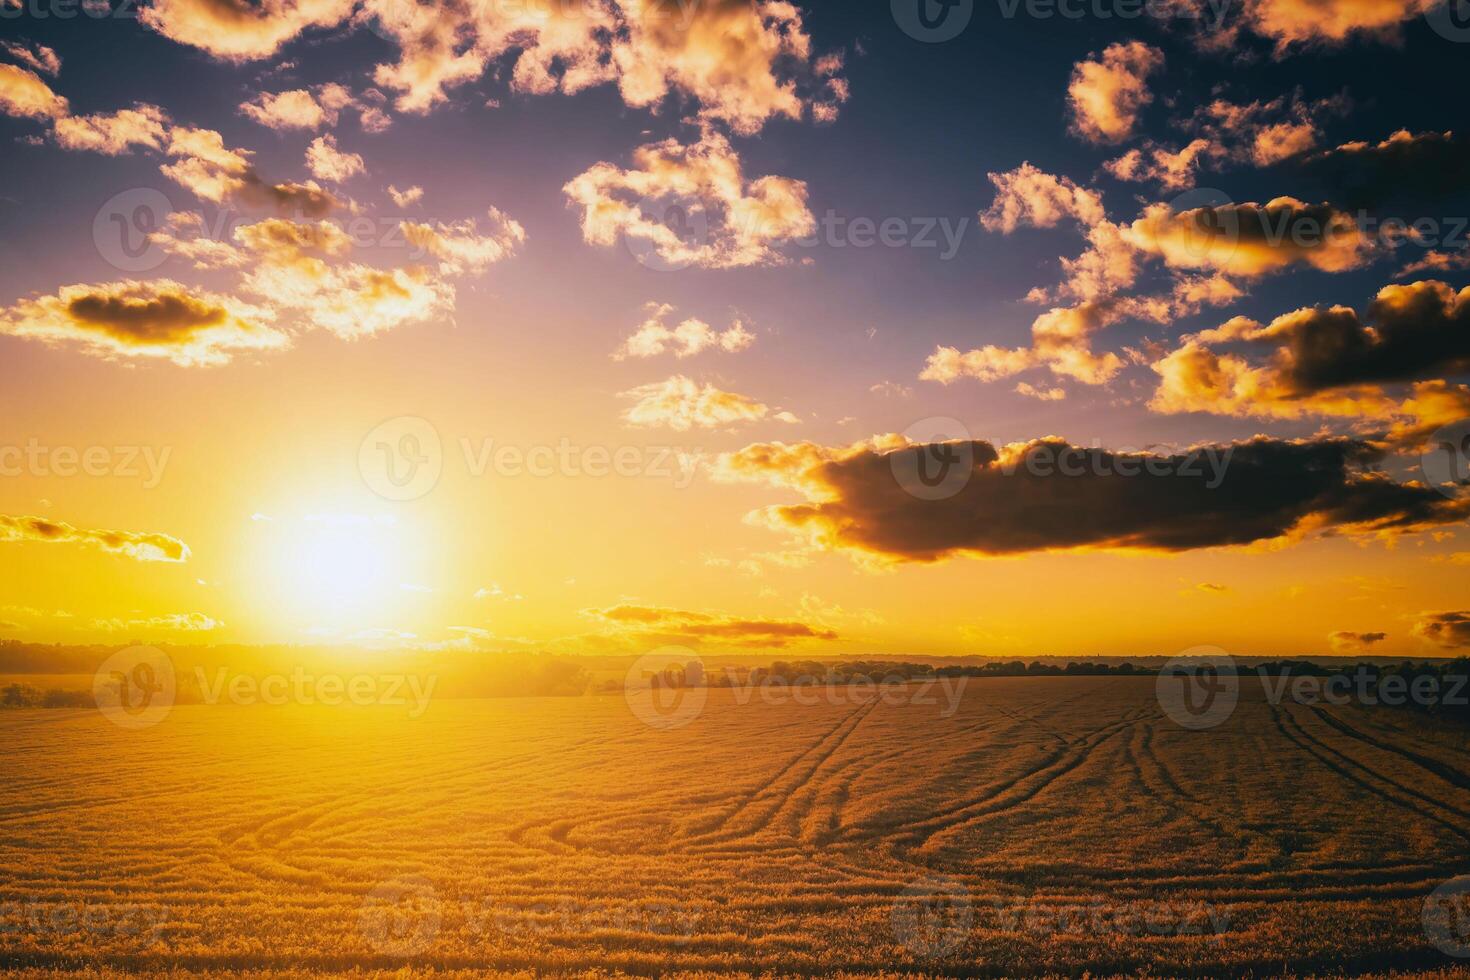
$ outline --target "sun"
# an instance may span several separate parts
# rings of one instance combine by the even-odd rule
[[[296,630],[350,632],[384,626],[404,606],[405,584],[412,577],[408,531],[391,516],[319,511],[291,519],[271,519],[257,534],[256,587],[270,619],[290,624]]]

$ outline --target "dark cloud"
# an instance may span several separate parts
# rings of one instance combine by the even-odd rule
[[[1375,211],[1388,207],[1431,203],[1466,194],[1464,175],[1470,171],[1470,143],[1449,133],[1428,132],[1417,134],[1401,131],[1378,143],[1353,142],[1302,159],[1298,166],[1301,177],[1314,182],[1319,192],[1345,207]]]
[[[1283,318],[1261,337],[1263,342],[1280,343],[1284,378],[1299,391],[1312,392],[1354,384],[1416,380],[1470,371],[1470,287],[1457,294],[1442,282],[1428,281],[1382,289],[1367,309],[1367,322],[1360,320],[1356,312],[1344,307],[1306,310]]]
[[[1470,647],[1470,611],[1456,611],[1424,615],[1414,626],[1413,631],[1415,636],[1445,648],[1453,649]]]
[[[1000,448],[982,441],[892,448],[877,442],[836,450],[810,445],[755,444],[720,461],[723,476],[798,488],[809,502],[769,507],[757,515],[768,525],[805,535],[821,546],[845,548],[900,561],[934,561],[961,555],[1010,555],[1049,550],[1096,549],[1174,552],[1334,533],[1396,535],[1464,520],[1470,513],[1470,499],[1455,500],[1423,485],[1398,483],[1372,469],[1382,454],[1365,442],[1340,438],[1292,442],[1261,438],[1165,456],[1074,447],[1055,438]],[[950,484],[952,495],[929,500],[902,476],[936,466],[941,457],[963,461],[968,478]]]
[[[1334,652],[1346,654],[1364,653],[1370,648],[1386,639],[1386,632],[1359,632],[1340,630],[1329,634],[1329,642]]]

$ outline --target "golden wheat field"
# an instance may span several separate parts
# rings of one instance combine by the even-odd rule
[[[712,689],[699,717],[675,731],[642,724],[623,696],[437,701],[417,719],[398,708],[176,706],[162,725],[128,732],[91,710],[17,710],[0,715],[0,753],[7,762],[0,797],[0,964],[18,974],[406,971],[817,974],[923,973],[940,975],[1329,973],[1453,968],[1424,928],[1425,898],[1470,865],[1470,783],[1463,737],[1401,712],[1271,703],[1250,683],[1229,722],[1209,732],[1179,728],[1159,709],[1152,677],[972,679],[952,706],[941,696],[876,699],[841,690],[807,704],[770,702]]]

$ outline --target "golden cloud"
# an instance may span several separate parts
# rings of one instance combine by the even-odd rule
[[[991,207],[980,215],[981,225],[988,230],[1008,234],[1021,227],[1052,228],[1066,217],[1087,225],[1096,225],[1106,218],[1101,196],[1098,192],[1083,188],[1070,179],[1046,173],[1025,161],[1020,167],[1004,173],[988,173],[988,179],[996,186],[996,195]]]
[[[1352,216],[1325,205],[1310,205],[1285,195],[1262,205],[1252,202],[1175,211],[1168,204],[1154,204],[1122,232],[1125,241],[1141,251],[1160,258],[1171,268],[1205,269],[1249,277],[1259,276],[1297,264],[1305,264],[1325,272],[1341,272],[1366,265],[1374,251],[1371,239],[1359,229]]]
[[[615,81],[627,105],[655,108],[675,92],[700,103],[699,119],[724,123],[739,134],[754,134],[772,117],[799,118],[809,106],[815,118],[829,122],[848,95],[839,58],[815,56],[798,7],[783,0],[713,0],[690,10],[655,0],[614,0],[574,5],[503,4],[480,0],[454,5],[405,4],[392,0],[368,0],[363,13],[400,46],[398,62],[377,66],[374,82],[398,95],[399,110],[422,113],[448,98],[445,90],[479,80],[489,64],[515,51],[510,74],[512,90],[537,94],[578,92]]]
[[[697,643],[703,641],[714,641],[741,646],[784,647],[791,643],[807,640],[835,641],[839,635],[828,629],[793,620],[769,619],[754,619],[652,606],[624,604],[602,609],[584,610],[584,614],[611,625],[620,631],[670,642]]]
[[[478,273],[513,254],[526,240],[526,233],[522,225],[493,206],[488,210],[489,228],[482,234],[475,219],[469,219],[451,224],[403,222],[401,226],[409,245],[440,260],[440,271],[446,274]]]
[[[762,420],[773,412],[768,406],[742,395],[721,390],[710,384],[701,385],[686,376],[676,375],[664,381],[643,385],[621,393],[621,397],[635,402],[624,412],[623,419],[633,425],[645,427],[664,427],[679,431],[687,431],[694,428],[717,428],[743,422]],[[796,421],[789,413],[779,412],[773,416],[782,421]]]
[[[747,330],[743,322],[737,319],[725,331],[718,330],[702,320],[687,318],[672,328],[664,321],[675,309],[668,304],[650,303],[645,308],[646,318],[613,355],[614,361],[630,358],[649,358],[672,352],[676,358],[683,359],[714,348],[733,354],[746,349],[755,341],[755,336]]]
[[[1353,309],[1341,306],[1304,308],[1278,317],[1268,325],[1237,317],[1218,328],[1195,335],[1152,366],[1162,380],[1149,406],[1157,412],[1174,413],[1198,411],[1224,415],[1293,418],[1310,415],[1368,418],[1400,418],[1395,438],[1410,439],[1419,431],[1462,418],[1470,404],[1465,388],[1452,386],[1433,376],[1460,374],[1470,369],[1470,287],[1457,293],[1444,283],[1431,280],[1381,288],[1362,320]],[[1259,363],[1236,353],[1218,353],[1210,344],[1238,344],[1270,352]],[[1417,381],[1411,398],[1402,403],[1386,394],[1382,384]]]
[[[139,103],[131,109],[124,109],[116,112],[79,116],[67,116],[56,120],[53,125],[53,136],[58,145],[67,150],[95,152],[112,156],[127,153],[134,145],[160,150],[168,134],[169,116],[160,107]]]
[[[365,172],[365,165],[362,157],[358,154],[343,151],[338,148],[335,137],[329,133],[313,140],[306,153],[306,163],[311,173],[319,179],[339,184],[354,176]]]
[[[14,117],[40,119],[56,119],[68,114],[68,101],[55,93],[34,71],[14,65],[0,63],[0,112]]]
[[[145,562],[185,562],[190,556],[190,549],[181,541],[165,534],[109,530],[80,529],[65,523],[32,516],[16,517],[0,515],[0,541],[78,544]]]
[[[582,234],[587,243],[611,247],[622,237],[634,248],[645,249],[671,267],[729,268],[784,264],[788,259],[779,251],[780,245],[813,233],[817,222],[807,207],[806,183],[774,175],[746,181],[739,156],[724,136],[707,129],[698,143],[686,146],[673,138],[636,149],[633,169],[625,170],[601,161],[563,187],[569,202],[582,208]],[[684,215],[695,228],[682,237],[664,219],[676,211]]]
[[[181,366],[216,365],[227,363],[237,353],[283,348],[290,342],[285,334],[265,324],[274,318],[270,310],[164,279],[145,282],[132,281],[63,287],[56,295],[24,300],[0,312],[0,333],[58,345],[78,345],[85,353],[108,358],[163,358]]]
[[[355,0],[266,0],[256,3],[239,0],[155,0],[152,4],[140,7],[137,13],[142,23],[174,41],[199,48],[220,59],[242,61],[267,57],[308,28],[334,26],[346,20],[355,5]]]
[[[298,129],[315,130],[336,124],[341,110],[355,103],[350,91],[340,84],[329,83],[318,87],[315,92],[307,89],[288,90],[277,93],[262,92],[238,107],[242,113],[263,126],[279,130]]]
[[[336,208],[340,202],[314,182],[270,184],[259,176],[249,158],[249,151],[227,148],[218,132],[199,128],[177,127],[170,131],[166,153],[176,161],[160,168],[164,174],[202,199],[218,203],[231,199],[251,204],[277,207],[281,211],[317,217],[327,214]]]

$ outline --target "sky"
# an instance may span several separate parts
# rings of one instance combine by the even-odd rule
[[[1464,75],[1470,32],[1463,0],[927,0],[809,5],[772,0],[154,0],[0,0],[0,638],[54,643],[347,644],[474,651],[641,652],[666,645],[787,655],[1164,655],[1212,645],[1240,654],[1446,656],[1468,648],[1470,268]]]

